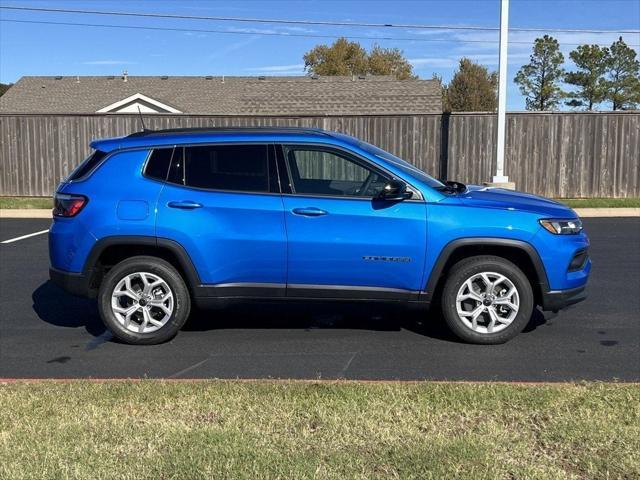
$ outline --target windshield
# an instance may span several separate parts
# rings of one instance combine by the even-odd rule
[[[426,184],[431,187],[436,189],[440,189],[446,187],[443,183],[427,174],[410,163],[383,150],[371,144],[360,141],[358,146],[369,153],[374,155],[393,164],[393,165]]]

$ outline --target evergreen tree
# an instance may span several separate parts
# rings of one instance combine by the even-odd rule
[[[565,82],[576,87],[577,91],[566,94],[571,99],[565,103],[573,107],[583,107],[590,111],[597,104],[601,102],[606,98],[607,92],[607,85],[604,76],[606,72],[609,55],[608,48],[602,48],[597,45],[581,45],[568,54],[576,66],[577,70],[567,72],[565,76]]]
[[[637,108],[640,101],[640,62],[636,58],[636,52],[625,43],[621,37],[617,41],[612,44],[609,50],[609,54],[607,59],[606,98],[611,101],[613,110],[630,109]]]
[[[514,79],[515,83],[519,84],[520,91],[526,98],[526,110],[538,110],[542,111],[555,109],[565,95],[558,83],[562,80],[564,73],[562,66],[565,56],[560,52],[558,41],[551,36],[545,35],[541,38],[537,38],[534,43],[533,52],[530,58],[530,63],[521,67]]]

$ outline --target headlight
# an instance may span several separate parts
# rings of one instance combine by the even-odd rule
[[[543,219],[538,221],[546,230],[553,234],[559,235],[578,234],[582,229],[582,223],[580,219],[569,220]]]

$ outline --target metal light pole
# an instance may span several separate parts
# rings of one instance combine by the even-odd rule
[[[508,20],[509,0],[500,0],[501,5],[500,18],[499,59],[498,111],[498,120],[496,144],[496,174],[493,178],[492,183],[509,188],[515,188],[515,185],[509,183],[508,177],[504,175],[505,130],[506,116],[507,67],[508,35]]]

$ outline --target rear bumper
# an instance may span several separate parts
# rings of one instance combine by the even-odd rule
[[[542,309],[546,311],[557,311],[569,306],[580,302],[586,299],[586,286],[582,286],[580,287],[564,290],[549,291],[542,294]]]
[[[76,296],[89,297],[89,280],[84,274],[80,273],[62,271],[54,268],[49,268],[49,275],[52,282],[66,291]]]

